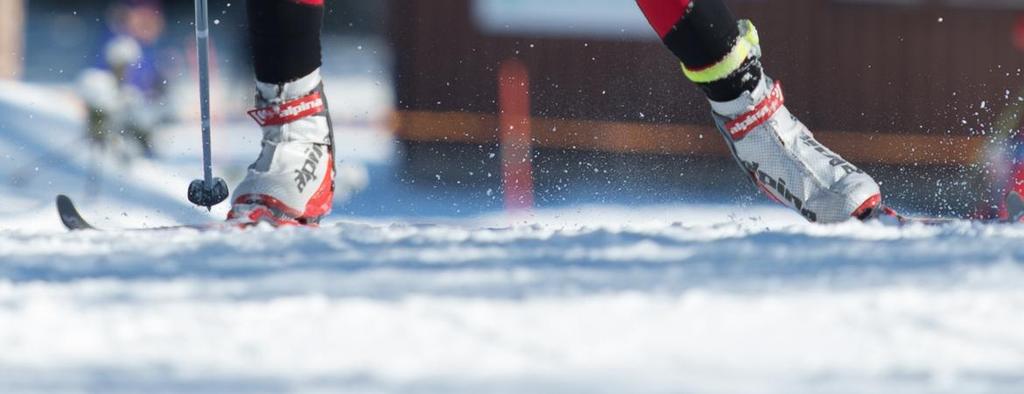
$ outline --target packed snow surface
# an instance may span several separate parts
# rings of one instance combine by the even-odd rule
[[[42,154],[56,158],[41,160],[17,181],[0,188],[0,392],[489,392],[650,393],[708,392],[775,393],[1020,393],[1024,380],[1024,225],[986,225],[963,222],[931,227],[852,223],[826,226],[803,223],[795,214],[773,207],[684,202],[661,206],[581,205],[517,213],[488,213],[451,218],[332,215],[321,228],[64,232],[51,205],[55,192],[79,193],[89,184],[86,159],[65,146],[75,131],[64,115],[26,114],[8,106],[0,134],[5,171]],[[222,216],[189,207],[182,196],[189,180],[198,173],[198,152],[183,147],[177,156],[125,166],[110,164],[100,195],[81,199],[83,215],[106,229],[211,220]],[[338,134],[347,150],[364,143],[363,155],[374,150],[376,134],[353,130]],[[164,134],[169,146],[191,146],[194,131],[184,124]],[[229,150],[217,156],[244,163],[256,150],[241,140],[236,159]],[[397,188],[373,197],[388,202]],[[42,121],[52,134],[31,132]]]
[[[316,229],[59,233],[6,231],[0,234],[0,387],[19,389],[182,388],[217,391],[226,387],[360,391],[527,392],[865,392],[1014,392],[1024,385],[1024,249],[1024,227],[960,224],[934,228],[893,228],[855,223],[834,226],[776,225],[756,220],[684,221],[678,223],[485,226],[470,224],[371,224],[337,221]],[[685,218],[686,208],[670,212]]]

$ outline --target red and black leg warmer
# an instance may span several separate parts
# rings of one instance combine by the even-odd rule
[[[740,35],[737,20],[722,0],[635,0],[651,25],[671,52],[690,70],[699,70],[715,65],[729,54]],[[727,78],[706,83],[698,83],[711,100],[726,101],[736,98],[744,91],[754,90],[761,77],[760,62],[755,58],[750,58],[736,71]],[[755,75],[755,78],[742,78],[747,74]]]

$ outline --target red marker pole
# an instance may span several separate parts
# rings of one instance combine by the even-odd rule
[[[530,83],[527,68],[518,59],[508,59],[501,65],[499,73],[499,118],[503,192],[506,210],[511,211],[528,210],[534,206],[533,190],[529,87]]]

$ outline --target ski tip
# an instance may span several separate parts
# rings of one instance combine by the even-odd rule
[[[1020,222],[1024,217],[1024,198],[1017,191],[1012,191],[1007,194],[1005,202],[1008,220],[1011,222]]]
[[[93,229],[95,228],[83,219],[70,198],[64,195],[58,195],[56,198],[56,203],[59,216],[61,221],[68,230],[80,230]]]

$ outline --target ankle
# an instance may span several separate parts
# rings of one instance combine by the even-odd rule
[[[683,71],[687,78],[693,82],[704,91],[708,98],[713,101],[729,101],[741,96],[745,92],[752,92],[763,77],[763,73],[760,58],[761,54],[758,34],[754,25],[748,20],[741,20],[736,23],[735,36],[729,49],[720,59],[713,63],[702,65],[697,65],[683,61]]]
[[[256,81],[256,87],[258,95],[257,100],[260,100],[271,103],[295,99],[307,95],[318,87],[322,80],[319,67],[308,74],[291,81],[280,83],[276,83]]]
[[[776,82],[766,76],[762,75],[750,89],[743,90],[734,98],[727,100],[720,100],[709,99],[710,104],[713,112],[726,117],[732,118],[750,111],[759,103],[767,97],[775,87]]]

